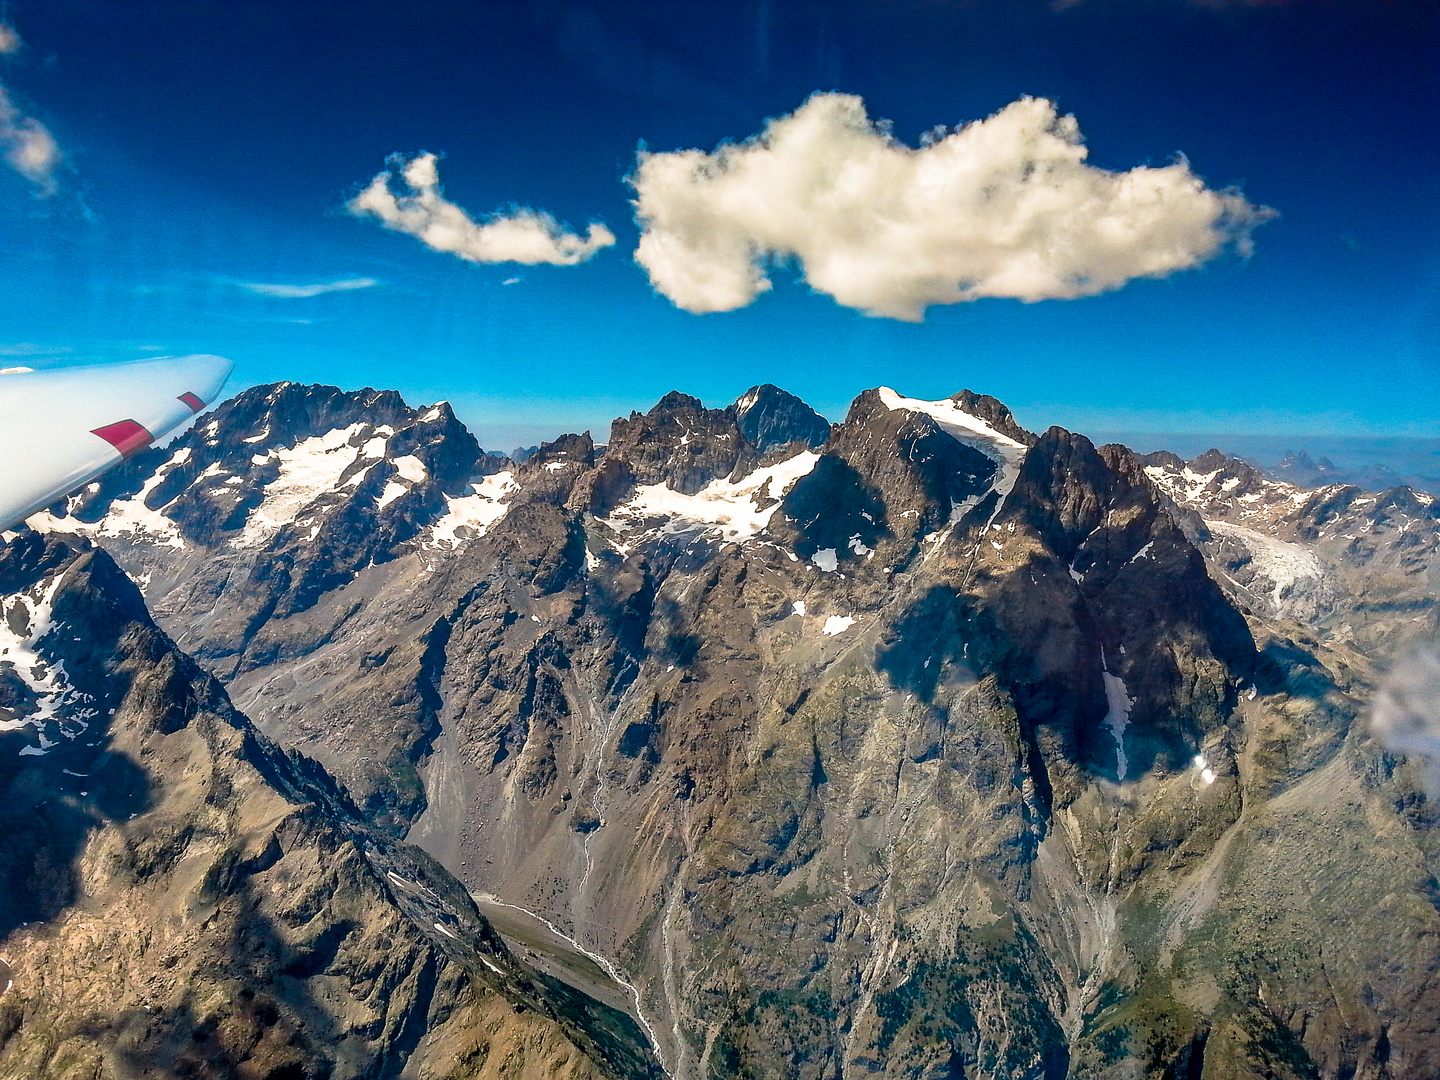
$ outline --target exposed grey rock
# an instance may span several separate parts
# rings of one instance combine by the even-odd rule
[[[866,391],[826,438],[793,400],[760,387],[750,408],[709,409],[682,393],[616,423],[603,456],[587,436],[569,436],[422,500],[405,493],[386,506],[410,522],[364,567],[326,581],[308,606],[296,602],[283,548],[231,549],[251,576],[219,572],[213,547],[148,585],[161,613],[275,739],[315,755],[350,787],[369,822],[420,843],[470,887],[540,915],[635,986],[639,1014],[674,1076],[1285,1077],[1399,1077],[1440,1070],[1436,818],[1413,765],[1382,753],[1360,722],[1375,659],[1357,646],[1416,614],[1430,619],[1432,503],[1336,488],[1302,493],[1231,459],[1136,455],[1063,430],[1025,433],[998,401],[964,392],[951,401],[1009,441],[957,438],[931,416]],[[1353,577],[1322,598],[1273,580],[1290,555],[1333,566],[1342,547]],[[366,550],[364,483],[319,494],[316,513]],[[277,598],[273,614],[239,637],[211,608],[250,603],[259,581]],[[120,539],[116,555],[143,573],[162,546]],[[574,965],[551,934],[534,956]],[[1369,634],[1318,636],[1342,618]],[[765,423],[750,418],[762,397],[774,404]]]
[[[761,455],[797,442],[816,450],[829,439],[831,425],[800,399],[769,383],[750,389],[732,405],[741,435]]]

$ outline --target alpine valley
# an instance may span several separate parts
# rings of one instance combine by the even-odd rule
[[[1394,1080],[1440,1076],[1440,813],[1415,764],[1380,748],[1365,723],[1381,660],[1440,621],[1440,505],[1411,488],[1298,487],[1213,450],[1192,462],[1020,427],[1000,401],[967,391],[935,403],[867,389],[837,425],[769,384],[718,410],[679,392],[614,423],[607,446],[569,434],[517,460],[485,453],[445,403],[415,410],[394,393],[284,383],[247,389],[167,447],[147,450],[29,523],[0,546],[0,976],[0,1076],[11,1078],[640,1078]]]

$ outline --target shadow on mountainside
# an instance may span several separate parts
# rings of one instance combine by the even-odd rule
[[[34,669],[22,676],[12,661],[0,661],[0,709],[7,718],[33,723],[0,732],[0,939],[22,925],[52,920],[80,896],[79,860],[92,833],[107,822],[125,821],[151,808],[152,786],[146,771],[127,755],[111,750],[111,717],[131,687],[126,675],[109,670],[93,639],[88,620],[99,621],[102,634],[129,615],[126,606],[100,602],[95,590],[59,591],[53,598],[53,630],[37,636],[28,619],[41,617],[32,609],[35,588],[53,574],[70,572],[69,550],[46,544],[37,534],[27,532],[0,547],[0,597],[28,596],[26,603],[9,605],[9,631],[27,636],[46,674],[64,691],[38,693],[32,686]],[[104,586],[128,581],[107,558],[85,567]],[[34,721],[43,712],[53,712],[52,718]]]

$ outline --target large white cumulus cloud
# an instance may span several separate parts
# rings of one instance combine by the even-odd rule
[[[376,218],[385,228],[415,236],[430,248],[478,263],[516,262],[520,263],[569,265],[582,262],[616,241],[612,233],[603,224],[591,223],[584,238],[568,232],[548,213],[525,208],[488,216],[483,222],[474,221],[465,210],[443,198],[434,154],[424,153],[406,162],[399,155],[390,159],[392,168],[375,176],[367,187],[345,205],[351,214]],[[410,193],[397,196],[392,189],[392,181],[402,181]]]
[[[641,239],[635,256],[656,289],[682,308],[696,313],[739,309],[771,287],[766,269],[775,261],[796,258],[810,287],[869,314],[919,322],[928,306],[1001,296],[1031,301],[1092,295],[1118,288],[1136,277],[1159,277],[1203,263],[1231,245],[1248,254],[1250,229],[1274,214],[1233,191],[1211,191],[1182,158],[1163,167],[1114,172],[1088,165],[1078,125],[1046,99],[1022,98],[987,119],[930,134],[917,150],[895,140],[884,123],[872,123],[859,96],[818,92],[792,114],[768,121],[759,136],[708,153],[698,150],[640,154],[631,182]]]

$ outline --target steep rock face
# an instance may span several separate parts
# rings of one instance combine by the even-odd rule
[[[698,399],[674,390],[663,397],[647,415],[634,412],[613,422],[607,452],[608,464],[623,462],[634,483],[642,485],[663,484],[682,494],[694,494],[712,480],[730,474],[739,458],[743,440],[730,410],[706,409]]]
[[[830,437],[831,425],[800,399],[771,384],[763,384],[749,390],[732,406],[741,436],[762,455],[793,443],[802,443],[812,449],[821,447]]]
[[[1203,560],[1162,505],[1134,456],[1120,446],[1097,449],[1085,438],[1053,427],[1028,452],[1008,501],[989,531],[1003,537],[976,544],[982,558],[972,574],[983,602],[981,618],[1000,628],[1002,653],[992,662],[1011,674],[1012,689],[1035,722],[1060,726],[1069,759],[1113,762],[1118,774],[1150,770],[1158,753],[1170,769],[1181,767],[1211,732],[1221,728],[1235,704],[1235,687],[1251,676],[1255,652],[1245,623],[1207,574]],[[1023,575],[1012,571],[1017,560],[1029,568]]]
[[[0,996],[0,1072],[7,1076],[176,1076],[339,1077],[516,1075],[649,1076],[653,1059],[630,1019],[532,971],[512,956],[452,877],[417,849],[387,843],[370,831],[326,775],[301,758],[283,754],[236,713],[218,684],[172,646],[150,621],[138,593],[105,554],[29,534],[0,547],[0,592],[8,635],[0,666],[36,694],[29,708],[11,706],[1,738],[0,928],[9,984]]]
[[[1164,491],[1167,467],[1055,428],[1038,438],[1020,429],[999,402],[969,394],[927,403],[881,388],[861,395],[827,442],[764,446],[734,416],[678,394],[621,424],[602,457],[585,436],[567,437],[451,496],[409,542],[285,620],[288,644],[266,666],[229,675],[235,697],[281,740],[314,752],[352,784],[367,814],[424,846],[469,885],[496,918],[539,913],[613,976],[675,1076],[1286,1077],[1395,1077],[1433,1073],[1437,913],[1426,883],[1438,871],[1433,815],[1411,768],[1379,754],[1358,723],[1372,665],[1343,641],[1325,648],[1301,626],[1233,606],[1239,595],[1209,552],[1211,525]],[[431,718],[413,756],[398,755],[390,702],[413,692]],[[538,964],[563,960],[564,944],[537,922],[520,925]]]
[[[888,405],[876,389],[858,396],[812,471],[797,482],[786,495],[781,507],[793,530],[789,537],[797,552],[810,559],[819,550],[832,549],[840,559],[868,559],[871,548],[891,563],[906,563],[916,554],[920,537],[931,534],[949,522],[954,510],[989,493],[999,475],[996,462],[979,450],[950,436],[930,415]],[[785,537],[785,525],[777,524],[777,532]]]

